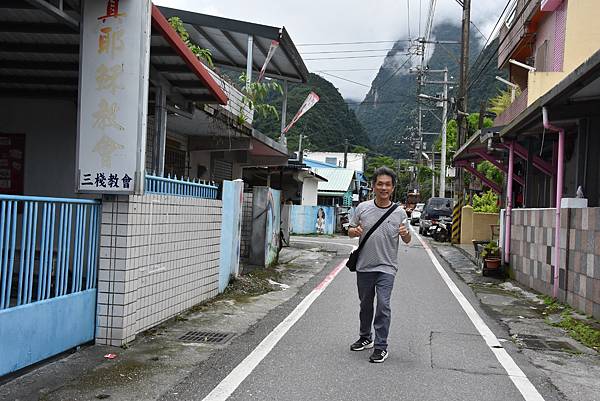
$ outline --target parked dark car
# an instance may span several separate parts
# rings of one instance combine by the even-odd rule
[[[452,216],[453,204],[453,200],[450,198],[433,197],[428,200],[421,215],[419,223],[419,234],[427,235],[432,224],[436,224],[441,216],[450,217]]]

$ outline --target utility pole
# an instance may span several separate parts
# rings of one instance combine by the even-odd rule
[[[347,164],[348,146],[348,139],[345,139],[344,144],[344,158],[343,167],[346,168],[347,168]]]
[[[466,140],[468,129],[468,122],[466,115],[468,106],[467,99],[467,85],[469,62],[469,41],[470,19],[470,14],[471,0],[463,0],[463,8],[462,27],[460,71],[459,94],[457,105],[458,135],[457,147],[460,148]],[[455,192],[458,197],[462,197],[463,192],[462,171],[459,170],[455,182]]]
[[[298,154],[298,159],[301,164],[303,161],[303,151],[302,146],[303,134],[300,134],[299,137]]]
[[[418,159],[418,163],[421,164],[422,160],[423,145],[422,124],[422,109],[420,104],[419,102],[418,111],[418,134],[419,140]]]
[[[448,94],[448,71],[447,66],[444,70],[444,81],[442,100],[443,105],[442,116],[442,127],[441,160],[440,183],[439,196],[445,198],[446,167],[447,127]]]

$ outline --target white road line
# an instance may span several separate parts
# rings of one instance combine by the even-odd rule
[[[544,401],[544,399],[527,377],[507,352],[501,345],[497,338],[451,279],[439,262],[427,242],[423,240],[419,234],[414,233],[425,249],[435,267],[445,283],[459,303],[486,343],[526,401]]]
[[[304,298],[290,314],[235,368],[202,400],[205,401],[223,401],[229,398],[239,386],[271,351],[274,347],[289,330],[305,313],[312,304],[344,267],[347,259],[344,259],[315,287],[308,296]],[[323,242],[304,240],[294,240],[300,242],[306,242],[323,244]],[[352,244],[335,243],[338,245],[343,245],[355,248]]]

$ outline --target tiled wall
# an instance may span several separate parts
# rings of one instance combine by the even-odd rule
[[[587,208],[583,209],[562,209],[561,222],[559,286],[561,299],[582,312],[600,319],[600,208]],[[518,281],[544,294],[551,295],[553,283],[553,268],[555,256],[554,245],[555,209],[514,209],[512,213],[511,236],[511,267]]]
[[[240,258],[241,256],[242,261],[247,262],[250,252],[250,243],[252,232],[252,212],[253,192],[246,192],[243,194],[242,217],[241,240]]]
[[[136,334],[152,327],[186,309],[202,301],[217,295],[219,269],[222,204],[220,200],[215,200],[159,195],[138,196],[107,196],[103,198],[98,291],[98,325],[96,340],[98,344],[121,345],[134,339]]]

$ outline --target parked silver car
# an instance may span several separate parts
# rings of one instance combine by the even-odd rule
[[[417,203],[413,211],[412,212],[410,222],[413,226],[419,224],[420,219],[425,203]]]

